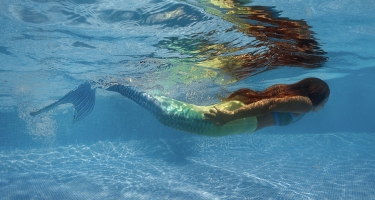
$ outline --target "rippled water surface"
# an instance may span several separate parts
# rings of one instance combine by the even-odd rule
[[[355,2],[343,0],[275,1],[215,0],[126,0],[122,1],[102,0],[40,0],[22,1],[0,0],[0,192],[5,199],[280,199],[374,199],[375,130],[372,120],[375,109],[372,102],[375,82],[373,77],[375,65],[375,1],[369,0]],[[164,127],[147,112],[120,96],[101,89],[114,82],[133,86],[152,94],[160,94],[191,103],[206,105],[217,102],[217,96],[244,87],[260,89],[279,83],[291,83],[312,75],[327,81],[331,89],[330,99],[322,111],[308,114],[297,123],[287,127],[273,127],[248,135],[210,138],[183,133]],[[71,105],[65,105],[40,116],[29,116],[30,112],[55,101],[85,80],[98,87],[96,104],[92,113],[80,122],[72,124],[73,109]]]

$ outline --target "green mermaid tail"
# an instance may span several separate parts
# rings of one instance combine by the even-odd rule
[[[146,93],[137,91],[137,90],[130,86],[118,85],[113,85],[106,89],[109,91],[113,91],[119,93],[124,96],[133,101],[154,115],[160,122],[166,126],[185,132],[209,136],[222,136],[235,134],[250,133],[254,131],[257,127],[257,118],[253,117],[241,119],[229,122],[222,126],[217,126],[211,121],[204,120],[204,113],[209,111],[214,106],[198,106],[186,103],[162,96],[156,96],[154,97]],[[70,103],[74,105],[75,110],[74,123],[82,119],[92,111],[95,100],[95,89],[91,89],[90,83],[84,83],[66,95],[56,102],[30,114],[33,115],[37,115],[50,110],[61,104]],[[231,111],[244,106],[243,102],[235,101],[228,102],[222,103],[215,105],[220,109]]]
[[[186,103],[162,96],[151,96],[145,93],[136,91],[133,87],[120,85],[115,85],[108,88],[107,90],[117,92],[133,101],[153,114],[160,122],[166,126],[185,132],[209,136],[222,136],[235,134],[250,133],[254,131],[257,127],[257,117],[250,117],[229,122],[222,126],[217,126],[211,121],[204,120],[204,113],[209,111],[215,105],[208,106],[198,106]],[[244,106],[243,102],[235,101],[228,102],[222,103],[216,105],[220,109],[231,111]]]
[[[162,120],[159,119],[164,125],[186,132],[209,136],[222,136],[235,134],[250,133],[254,131],[257,127],[257,118],[253,117],[241,119],[229,122],[222,126],[218,126],[210,121],[204,120],[204,113],[209,112],[209,110],[213,108],[213,105],[209,106],[198,106],[191,104],[189,104],[165,97],[154,97],[162,104],[162,110],[165,116]],[[220,109],[231,111],[239,108],[245,105],[241,102],[237,101],[231,101],[215,105]]]

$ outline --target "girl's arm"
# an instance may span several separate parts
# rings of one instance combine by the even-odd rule
[[[227,111],[219,109],[215,106],[214,109],[210,109],[209,113],[205,113],[205,119],[213,121],[216,125],[222,125],[230,121],[231,121],[248,117],[255,117],[264,115],[273,112],[282,112],[301,113],[305,113],[309,112],[312,108],[312,103],[310,99],[306,97],[300,96],[294,96],[296,97],[278,98],[273,98],[259,101],[242,107],[236,110],[232,111]]]

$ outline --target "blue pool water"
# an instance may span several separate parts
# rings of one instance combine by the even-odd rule
[[[233,0],[219,6],[207,0],[123,0],[42,0],[22,1],[0,0],[0,199],[371,199],[375,198],[375,130],[374,119],[375,107],[373,103],[375,87],[375,2],[371,0],[354,2],[347,0],[272,1],[256,0],[245,4],[241,1],[234,1],[237,7],[272,11],[279,19],[300,20],[307,23],[311,32],[328,59],[323,65],[317,68],[282,66],[271,70],[257,69],[259,73],[236,81],[226,72],[196,64],[203,60],[228,53],[256,52],[259,38],[246,34],[233,16],[229,14]],[[213,138],[187,134],[163,126],[146,111],[119,95],[99,89],[112,82],[132,85],[151,94],[160,94],[194,104],[205,105],[217,102],[216,94],[245,87],[263,89],[276,83],[291,83],[310,76],[318,77],[329,83],[331,95],[324,109],[318,112],[306,114],[299,122],[286,127],[271,127],[252,134]],[[45,114],[30,116],[30,112],[52,103],[86,80],[98,87],[95,109],[84,120],[72,124],[74,110],[71,105],[63,105]],[[259,21],[246,21],[256,26]],[[260,52],[269,47],[261,45]]]

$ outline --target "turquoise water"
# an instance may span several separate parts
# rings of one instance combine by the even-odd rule
[[[254,1],[240,6],[271,10],[282,18],[305,21],[328,59],[322,66],[312,69],[288,66],[283,66],[250,76],[236,82],[228,75],[217,69],[208,69],[194,64],[236,48],[236,53],[255,52],[258,38],[244,34],[236,23],[224,14],[229,10],[192,0],[186,1],[131,0],[121,1],[79,0],[46,0],[20,1],[0,0],[0,12],[0,191],[2,199],[322,199],[374,199],[375,134],[373,97],[375,64],[375,2],[370,0],[357,2],[343,0],[331,1]],[[216,94],[244,87],[259,89],[278,83],[290,83],[311,75],[327,81],[331,89],[330,99],[323,110],[305,115],[299,122],[286,127],[271,127],[252,134],[217,138],[190,135],[163,126],[146,111],[119,95],[99,89],[112,82],[132,85],[151,94],[160,94],[191,103],[205,105],[217,102]],[[98,87],[95,107],[91,115],[72,125],[74,111],[71,105],[64,105],[45,114],[33,117],[28,114],[55,101],[84,81],[89,81]],[[261,52],[268,46],[261,46]]]

